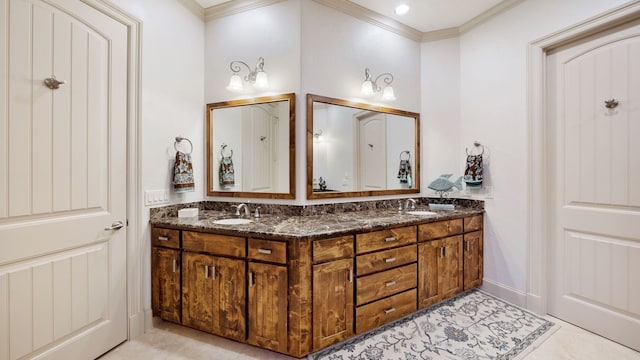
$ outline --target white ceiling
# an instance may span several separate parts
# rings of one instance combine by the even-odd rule
[[[479,15],[505,0],[350,0],[354,3],[402,23],[422,32],[428,32],[450,28],[459,27],[475,17]],[[395,15],[394,11],[396,4],[405,3],[411,6],[411,10],[406,15],[400,16]],[[230,0],[196,0],[202,7],[206,8],[221,4]]]

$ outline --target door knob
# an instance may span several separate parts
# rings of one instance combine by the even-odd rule
[[[124,227],[124,223],[121,221],[116,221],[112,223],[110,227],[106,227],[104,230],[110,231],[114,230],[118,230]]]

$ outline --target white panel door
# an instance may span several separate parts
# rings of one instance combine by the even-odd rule
[[[269,192],[273,191],[273,175],[272,170],[277,168],[273,161],[274,158],[273,153],[274,151],[273,144],[277,144],[276,133],[273,128],[273,124],[276,117],[273,107],[269,104],[265,104],[260,106],[245,106],[242,111],[243,127],[243,144],[242,148],[246,151],[243,155],[242,161],[243,165],[243,190],[253,192]]]
[[[126,339],[127,334],[126,283],[126,228],[108,230],[117,221],[126,223],[126,162],[127,86],[127,27],[78,0],[0,0],[0,68],[3,74],[0,86],[0,250],[0,359],[38,358],[47,359],[93,359]],[[43,81],[53,76],[66,82],[55,89],[48,88]]]
[[[386,115],[382,113],[367,112],[356,116],[358,127],[358,143],[357,147],[358,151],[358,177],[359,185],[358,190],[383,190],[387,189],[386,158]]]
[[[604,32],[568,45],[548,55],[548,89],[549,159],[553,174],[550,180],[551,198],[550,229],[549,313],[640,351],[640,29],[639,20],[609,31]]]

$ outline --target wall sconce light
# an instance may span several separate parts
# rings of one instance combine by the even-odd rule
[[[393,88],[391,85],[393,81],[393,75],[390,73],[383,73],[378,76],[373,81],[369,68],[365,68],[365,79],[362,85],[361,91],[364,96],[372,96],[376,92],[382,91],[382,100],[392,101],[396,99]],[[385,85],[383,89],[377,83],[381,78]]]
[[[268,89],[268,78],[267,74],[264,70],[264,58],[260,56],[253,71],[244,61],[233,61],[230,63],[230,67],[233,72],[226,90],[234,92],[240,92],[244,90],[243,80],[252,83],[255,88],[260,89]],[[243,69],[240,65],[244,65],[249,72],[243,79],[238,73]]]

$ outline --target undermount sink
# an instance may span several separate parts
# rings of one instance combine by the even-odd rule
[[[214,224],[225,225],[238,225],[247,224],[253,221],[251,219],[237,218],[227,218],[225,219],[221,219],[213,221]]]
[[[415,210],[411,211],[407,211],[406,214],[410,215],[423,216],[433,216],[437,215],[437,213],[429,211],[421,210]]]

